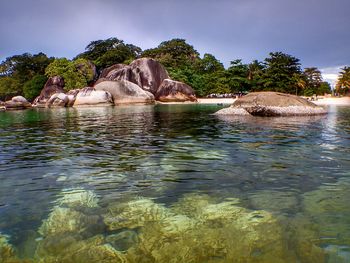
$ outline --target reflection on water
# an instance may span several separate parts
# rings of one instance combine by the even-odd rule
[[[13,112],[0,112],[0,262],[350,262],[350,190],[349,156],[350,148],[350,107],[331,107],[327,116],[293,118],[219,117],[211,114],[220,107],[204,105],[158,105],[154,106],[130,106],[48,110],[44,109]]]

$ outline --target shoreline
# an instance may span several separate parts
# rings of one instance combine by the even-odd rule
[[[334,105],[339,105],[350,106],[350,97],[339,97],[341,98],[335,97],[325,97],[323,98],[319,98],[319,99],[315,101],[310,101],[317,105],[321,106]]]

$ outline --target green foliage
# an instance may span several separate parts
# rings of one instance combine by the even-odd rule
[[[275,52],[273,53],[269,53],[270,57],[265,59],[265,68],[263,76],[263,84],[264,90],[275,91],[279,92],[294,93],[298,88],[298,83],[299,77],[302,73],[300,66],[299,59],[287,54],[280,52]]]
[[[86,51],[78,55],[76,58],[83,58],[91,61],[96,65],[98,69],[106,68],[114,64],[123,63],[127,60],[134,59],[140,56],[141,52],[142,52],[141,48],[131,44],[125,44],[123,40],[120,40],[116,38],[108,38],[110,39],[93,41],[86,47]]]
[[[236,59],[238,60],[231,61],[230,66],[227,70],[225,75],[231,92],[235,92],[246,91],[250,89],[249,87],[248,76],[249,74],[248,65],[242,63],[241,59]]]
[[[25,98],[26,98],[30,101],[34,99],[39,95],[45,84],[47,80],[47,77],[44,75],[36,75],[30,80],[25,83],[23,87],[23,91]]]
[[[22,90],[21,89],[21,85],[17,79],[12,77],[6,76],[2,77],[0,77],[0,99],[5,100],[7,100],[13,97],[14,96],[21,94]]]
[[[94,74],[93,70],[90,63],[85,59],[80,58],[75,60],[71,61],[65,58],[61,58],[59,59],[55,59],[46,69],[45,73],[47,77],[60,76],[64,78],[65,84],[65,89],[68,90],[85,87],[93,80]]]
[[[350,90],[350,67],[346,66],[340,70],[343,70],[341,71],[339,76],[338,79],[336,86],[336,91],[341,94],[345,94],[349,92]]]
[[[47,66],[53,61],[53,58],[48,58],[44,53],[40,53],[33,55],[26,53],[20,55],[16,55],[8,58],[0,64],[0,97],[4,98],[8,98],[17,95],[24,95],[23,87],[26,82],[31,80],[34,76],[39,75],[43,75]]]

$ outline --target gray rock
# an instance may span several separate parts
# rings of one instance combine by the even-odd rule
[[[95,90],[105,91],[109,92],[112,96],[115,104],[131,104],[138,103],[147,104],[154,103],[154,98],[153,94],[142,89],[137,85],[133,83],[126,80],[121,80],[119,81],[105,81],[101,82],[94,86]]]
[[[328,112],[326,110],[300,97],[293,95],[281,93],[273,92],[254,92],[236,100],[231,107],[216,112],[216,114],[221,115],[245,115],[249,114],[255,116],[291,116],[312,115],[316,115],[325,114]]]
[[[46,107],[64,107],[68,104],[69,100],[68,95],[67,95],[63,93],[54,93],[46,103]]]
[[[33,105],[33,106],[38,107],[46,107],[46,104],[53,94],[59,93],[63,93],[64,91],[64,80],[62,77],[58,76],[54,76],[54,77],[49,78],[39,96],[34,100]]]
[[[113,100],[112,96],[109,92],[101,90],[95,90],[95,89],[91,87],[88,87],[81,89],[76,96],[75,101],[73,106],[75,107],[84,106],[104,106],[113,105]]]
[[[169,78],[169,76],[164,66],[163,66],[157,61],[153,59],[147,58],[139,58],[141,59],[134,60],[129,66],[121,64],[117,64],[110,67],[102,71],[100,78],[105,78],[109,80],[127,80],[136,84],[144,90],[151,92],[154,96],[157,91],[163,80]]]
[[[6,101],[3,106],[6,110],[19,110],[24,109],[31,108],[31,103],[28,102],[24,97],[20,96],[14,96],[10,101]]]
[[[156,99],[163,102],[176,102],[193,101],[197,101],[194,90],[188,85],[184,83],[181,82],[168,79],[165,79],[162,83],[160,87],[158,89],[156,95]]]

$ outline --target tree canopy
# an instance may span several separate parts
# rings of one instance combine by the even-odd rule
[[[147,57],[155,59],[164,65],[172,79],[184,82],[193,87],[198,96],[205,96],[212,93],[231,93],[255,91],[276,91],[301,95],[323,94],[331,92],[329,83],[323,81],[321,72],[315,67],[310,67],[302,70],[299,59],[291,55],[280,52],[271,52],[267,58],[262,61],[254,60],[247,64],[240,59],[233,59],[227,69],[213,54],[205,53],[202,57],[197,50],[184,39],[176,38],[161,42],[157,47],[144,50],[132,44],[126,43],[122,40],[114,37],[103,40],[92,41],[86,46],[85,51],[79,54],[72,60],[65,58],[49,58],[44,53],[32,54],[26,53],[9,57],[0,64],[0,99],[6,99],[16,95],[23,95],[31,100],[38,95],[48,77],[58,75],[64,78],[66,90],[84,87],[94,83],[95,65],[98,73],[105,68],[115,64],[122,63],[128,64],[133,60],[140,57]],[[350,89],[349,77],[350,67],[344,67],[338,79],[337,88],[338,93],[347,93]]]

